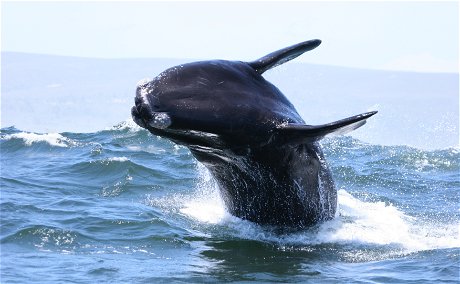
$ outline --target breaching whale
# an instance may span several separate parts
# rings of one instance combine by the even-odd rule
[[[303,228],[335,217],[337,205],[337,192],[329,169],[318,141],[329,134],[343,134],[362,126],[375,111],[365,113],[323,125],[307,125],[287,98],[272,84],[261,76],[265,71],[284,63],[320,45],[321,40],[310,40],[274,52],[252,62],[217,60],[195,62],[176,66],[166,70],[153,79],[140,82],[136,91],[135,104],[131,111],[133,119],[138,125],[157,135],[187,147],[198,161],[204,164],[217,182],[223,200],[228,211],[233,215],[259,224],[286,227]]]

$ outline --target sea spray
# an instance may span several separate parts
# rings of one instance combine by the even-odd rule
[[[184,198],[179,211],[193,219],[205,223],[216,224],[233,229],[235,236],[242,238],[277,243],[284,246],[288,245],[303,246],[326,244],[340,244],[350,246],[388,246],[397,247],[406,253],[435,249],[460,247],[459,228],[459,223],[445,226],[439,230],[439,223],[428,224],[418,222],[417,218],[406,215],[393,205],[382,202],[364,202],[354,197],[344,189],[338,191],[339,214],[335,219],[302,231],[288,234],[281,234],[274,227],[265,227],[231,216],[226,210],[223,202],[219,195],[218,186],[211,175],[203,165],[198,164],[197,168],[199,175],[196,185],[196,190]]]

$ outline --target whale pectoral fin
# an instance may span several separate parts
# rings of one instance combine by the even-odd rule
[[[252,62],[247,63],[253,68],[260,74],[261,74],[270,69],[293,59],[299,56],[305,52],[311,50],[315,48],[321,44],[321,40],[316,39],[307,41],[276,51],[265,56],[257,60]]]
[[[314,126],[302,124],[294,124],[280,125],[277,129],[280,133],[285,138],[287,143],[299,143],[311,141],[317,141],[323,138],[327,135],[333,134],[336,135],[341,135],[345,134],[362,126],[366,123],[366,119],[372,116],[378,112],[376,110],[371,112],[365,113],[330,123],[321,125]]]

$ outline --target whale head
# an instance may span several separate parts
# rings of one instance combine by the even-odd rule
[[[236,61],[213,60],[186,64],[170,68],[151,80],[144,80],[139,83],[136,91],[135,104],[132,108],[132,118],[140,126],[147,129],[154,134],[168,138],[174,137],[175,142],[186,144],[189,139],[197,135],[202,136],[206,134],[215,135],[241,141],[249,141],[267,140],[271,132],[277,125],[290,122],[302,123],[303,121],[293,106],[276,87],[267,81],[253,68],[248,63]]]

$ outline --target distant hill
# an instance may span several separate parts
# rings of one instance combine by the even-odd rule
[[[396,72],[368,70],[298,63],[294,61],[278,67],[266,73],[265,78],[275,84],[294,104],[307,123],[314,124],[325,123],[370,110],[378,110],[379,114],[371,118],[368,124],[355,132],[353,136],[372,143],[391,145],[405,144],[425,148],[443,148],[459,144],[459,74]],[[22,130],[38,132],[92,132],[109,127],[129,118],[137,82],[142,79],[154,77],[166,68],[194,60],[164,59],[98,59],[2,52],[1,57],[1,126],[5,127],[13,125]]]

